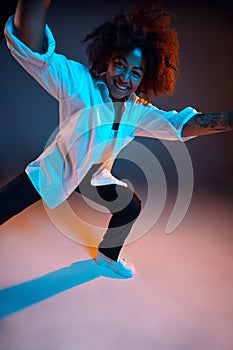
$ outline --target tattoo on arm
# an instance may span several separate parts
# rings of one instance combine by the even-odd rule
[[[204,114],[199,113],[193,116],[185,125],[183,129],[183,136],[203,135],[207,134],[211,134],[221,132],[229,131],[233,130],[233,110],[229,111],[210,113],[202,113]]]
[[[196,114],[194,117],[195,123],[199,126],[203,128],[209,128],[217,130],[221,130],[232,129],[232,125],[233,113],[231,110],[230,112],[210,113],[200,114]]]

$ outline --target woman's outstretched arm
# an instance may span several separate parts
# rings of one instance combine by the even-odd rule
[[[193,116],[184,126],[182,132],[182,136],[184,137],[197,135],[198,136],[212,134],[220,132],[233,131],[233,110],[228,111],[211,113],[199,113]]]
[[[15,26],[14,34],[31,49],[36,52],[43,53],[44,49],[44,36],[46,17],[47,13],[51,0],[19,0],[17,4],[14,20],[14,28]]]

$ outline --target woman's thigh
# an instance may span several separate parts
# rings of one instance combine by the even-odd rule
[[[125,208],[133,201],[141,201],[137,197],[133,191],[126,187],[114,184],[98,186],[91,186],[91,176],[94,171],[90,171],[80,184],[75,191],[79,193],[83,196],[105,207],[112,213],[119,212]]]
[[[25,172],[23,172],[18,176],[6,185],[0,190],[0,224],[2,224],[9,219],[15,215],[18,214],[25,209],[37,201],[41,199],[40,195],[36,190]]]

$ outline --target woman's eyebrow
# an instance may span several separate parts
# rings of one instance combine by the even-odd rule
[[[117,55],[115,58],[115,59],[119,59],[123,60],[126,64],[128,64],[127,60],[122,56],[121,55]],[[142,71],[143,73],[143,70],[141,66],[134,66],[134,68],[135,68]]]

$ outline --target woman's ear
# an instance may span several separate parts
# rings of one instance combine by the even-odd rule
[[[111,62],[111,61],[113,58],[113,53],[112,53],[108,55],[106,62],[106,68],[107,70],[109,66]]]
[[[106,69],[108,69],[110,62],[110,57],[108,57],[106,61]]]

